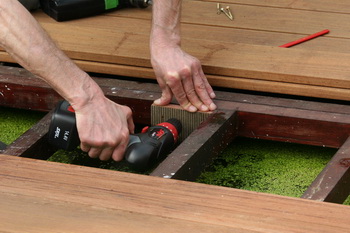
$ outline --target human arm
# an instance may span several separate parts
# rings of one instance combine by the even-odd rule
[[[111,157],[115,160],[121,160],[129,139],[129,133],[133,133],[134,127],[131,110],[128,107],[119,105],[107,99],[100,88],[89,76],[89,75],[77,67],[55,44],[28,11],[16,0],[0,0],[0,46],[4,48],[18,63],[31,72],[44,80],[50,85],[64,98],[69,102],[75,110],[76,114],[78,131],[81,142],[81,149],[89,153],[90,157],[106,160]]]
[[[212,99],[215,98],[215,94],[206,77],[202,69],[200,61],[196,58],[188,54],[181,49],[180,26],[181,6],[182,0],[153,0],[153,14],[151,35],[150,40],[151,60],[157,80],[162,90],[162,97],[156,100],[154,104],[161,105],[169,104],[174,94],[181,107],[193,113],[198,110],[203,111],[211,111],[217,109]]]

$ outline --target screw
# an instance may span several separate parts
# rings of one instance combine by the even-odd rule
[[[220,3],[217,3],[217,14],[220,15],[221,13]]]
[[[229,5],[228,7],[227,5],[226,10],[224,8],[220,8],[221,12],[222,12],[231,20],[233,20],[233,15],[232,14]]]

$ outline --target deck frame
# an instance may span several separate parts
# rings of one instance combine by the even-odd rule
[[[350,191],[349,179],[350,175],[350,144],[348,139],[350,132],[350,120],[348,116],[350,109],[349,105],[322,102],[244,94],[218,91],[216,102],[218,106],[218,110],[204,122],[157,167],[151,175],[156,176],[187,180],[194,180],[205,167],[237,136],[256,138],[331,147],[340,149],[301,198],[341,203],[346,199]],[[37,110],[50,112],[61,97],[44,82],[22,69],[4,66],[0,66],[0,106]],[[99,78],[94,78],[109,99],[119,103],[127,105],[134,111],[134,120],[136,124],[150,124],[150,108],[154,99],[158,98],[161,94],[158,85],[151,83],[143,83],[115,79]],[[48,113],[44,118],[0,153],[11,155],[41,159],[47,159],[54,151],[45,142],[51,113]],[[325,174],[332,179],[321,179]],[[203,137],[198,137],[199,133]]]

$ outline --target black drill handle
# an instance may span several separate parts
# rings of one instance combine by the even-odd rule
[[[179,120],[173,118],[154,126],[145,128],[142,133],[129,136],[129,140],[127,148],[125,152],[124,157],[129,166],[137,170],[144,170],[150,167],[154,163],[163,159],[172,149],[176,143],[178,136],[182,130],[182,126]],[[76,149],[80,142],[76,124],[75,111],[67,101],[61,101],[58,105],[53,113],[48,135],[49,143],[58,149],[71,150]]]

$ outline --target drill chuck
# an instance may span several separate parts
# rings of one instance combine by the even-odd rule
[[[179,133],[181,132],[182,128],[181,122],[174,118],[172,118],[155,126],[149,127],[144,128],[141,133],[134,135],[130,135],[130,139],[125,154],[125,159],[129,165],[131,167],[136,170],[140,170],[141,171],[164,159],[166,155],[170,153],[177,141]]]
[[[129,166],[136,170],[143,171],[164,159],[171,151],[177,143],[178,137],[182,129],[182,125],[180,121],[174,118],[173,118],[154,126],[144,128],[141,133],[130,135],[128,145],[124,155],[125,160]],[[70,150],[76,149],[80,142],[76,125],[76,121],[74,109],[71,106],[67,101],[61,101],[57,106],[53,113],[49,129],[48,138],[50,144],[59,149]]]

